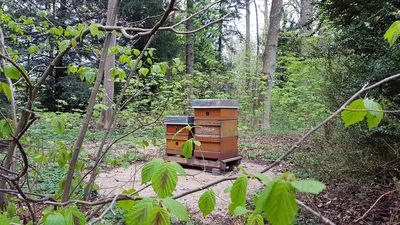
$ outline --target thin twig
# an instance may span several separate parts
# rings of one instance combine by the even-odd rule
[[[396,190],[392,190],[385,193],[380,196],[370,207],[363,215],[354,221],[355,222],[357,223],[358,222],[366,217],[366,216],[376,205],[383,197],[389,194],[396,192],[398,190],[394,189]]]

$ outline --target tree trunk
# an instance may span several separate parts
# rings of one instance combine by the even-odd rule
[[[194,34],[188,34],[186,38],[186,73],[190,80],[188,88],[189,88],[188,98],[188,113],[190,110],[190,106],[193,93],[193,79],[192,79],[194,68],[194,46],[195,38]],[[192,13],[193,9],[194,1],[192,0],[187,0],[186,11],[188,16]],[[191,30],[194,28],[193,19],[189,19],[186,23],[186,28],[187,30]]]
[[[105,62],[103,82],[104,90],[103,103],[109,108],[102,111],[101,120],[100,124],[103,129],[106,129],[111,121],[112,110],[114,91],[114,83],[110,73],[111,68],[115,67],[115,54],[107,55]],[[117,18],[116,14],[112,14],[115,12],[115,7],[117,7],[117,0],[109,0],[108,3],[107,15],[106,26],[115,26],[117,22]],[[116,35],[111,33],[110,48],[114,47],[116,44]]]
[[[310,28],[310,20],[312,16],[313,10],[312,0],[300,0],[300,15],[299,22],[300,28],[303,33],[309,33],[311,29]]]
[[[245,69],[247,85],[246,84],[246,89],[248,90],[252,89],[250,87],[251,83],[250,68],[250,62],[251,58],[250,56],[251,52],[250,27],[250,0],[246,0],[245,3],[245,7],[246,11],[245,18],[246,22],[245,29]]]
[[[274,84],[274,78],[276,66],[276,56],[278,41],[280,24],[282,13],[282,0],[272,0],[271,10],[270,17],[268,33],[266,37],[266,43],[263,56],[263,64],[262,73],[266,76],[268,80],[268,84],[265,96],[266,98],[264,104],[264,110],[263,127],[262,125],[263,132],[269,131],[271,127],[270,122],[272,89]]]
[[[91,119],[94,107],[96,100],[96,96],[99,90],[100,83],[103,79],[105,64],[106,59],[108,55],[108,50],[110,46],[111,40],[111,31],[106,36],[103,47],[102,53],[100,59],[99,68],[95,83],[88,101],[87,111],[86,112],[84,122],[82,126],[80,131],[79,136],[75,144],[73,155],[69,165],[67,175],[63,192],[63,196],[62,200],[63,202],[68,201],[70,195],[70,191],[71,187],[76,164],[78,160],[79,154],[87,131],[89,123]],[[114,2],[116,6],[114,8],[113,14],[116,19],[118,8],[118,0],[109,0]]]

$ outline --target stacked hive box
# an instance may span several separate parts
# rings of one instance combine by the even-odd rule
[[[194,156],[200,158],[222,160],[238,156],[238,136],[237,129],[239,104],[237,100],[202,99],[200,99],[191,101],[194,109],[194,121],[196,133],[195,138],[201,142],[201,146],[195,146]]]
[[[177,132],[188,125],[193,125],[193,120],[195,119],[191,116],[167,116],[166,115],[164,124],[166,125],[166,153],[172,155],[182,155],[182,144],[187,140],[191,138],[192,138],[192,134],[189,130],[185,129],[184,129],[180,132],[177,135]]]

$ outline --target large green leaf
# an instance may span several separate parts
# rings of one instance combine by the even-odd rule
[[[236,207],[233,213],[235,216],[240,216],[244,215],[249,212],[251,211],[247,209],[247,208],[243,206],[239,206],[237,207]]]
[[[118,207],[119,207],[125,211],[129,211],[133,206],[135,203],[135,201],[133,200],[121,200],[117,202]],[[135,193],[134,196],[138,196],[138,194],[135,189],[128,189],[123,191],[122,194],[131,195],[134,193]]]
[[[246,225],[264,225],[264,221],[261,215],[259,214],[255,214],[253,213],[247,220]]]
[[[45,222],[44,220],[44,225],[66,225],[65,220],[63,215],[59,213],[54,212],[47,215]]]
[[[211,189],[205,192],[201,195],[199,200],[198,203],[199,208],[203,215],[203,216],[207,216],[208,215],[214,210],[216,203],[216,197],[214,191]]]
[[[265,203],[264,208],[266,218],[271,225],[291,225],[294,221],[295,217],[297,213],[297,204],[295,200],[295,193],[294,189],[290,185],[290,184],[283,180],[280,179],[273,183],[272,188]]]
[[[246,204],[246,194],[247,190],[248,180],[247,176],[240,176],[242,177],[238,177],[233,184],[233,185],[230,192],[231,202],[232,202],[230,206],[229,205],[229,210],[232,214],[237,206],[245,206]]]
[[[0,94],[2,90],[9,101],[10,100],[12,96],[11,90],[8,84],[4,83],[5,82],[0,82]]]
[[[86,218],[84,214],[81,211],[80,213],[79,209],[74,205],[67,208],[64,213],[65,223],[67,225],[83,225],[87,224]],[[77,222],[79,223],[76,223]]]
[[[141,184],[144,184],[150,181],[151,181],[152,177],[157,169],[163,164],[164,164],[164,161],[160,159],[156,159],[148,162],[143,166],[141,173],[141,180],[142,178]]]
[[[65,129],[65,124],[66,122],[64,118],[62,117],[56,117],[53,121],[53,129],[56,133],[60,135],[64,133]]]
[[[400,21],[395,21],[389,28],[384,35],[384,39],[388,41],[390,46],[391,47],[392,47],[400,35]]]
[[[188,213],[186,209],[183,205],[183,204],[171,198],[167,198],[163,199],[163,204],[168,211],[173,215],[180,220],[184,221],[188,221],[189,219]]]
[[[345,110],[341,113],[341,117],[345,124],[345,127],[349,127],[349,126],[359,122],[363,120],[367,114],[367,111],[355,111]],[[367,109],[364,104],[364,100],[362,99],[358,99],[354,101],[346,108],[350,109],[355,110],[365,110]]]
[[[13,65],[9,63],[6,63],[5,68],[4,66],[4,70],[5,76],[6,76],[11,79],[18,80],[21,76],[21,74],[19,70]]]
[[[257,197],[256,195],[255,201],[254,199],[256,207],[254,211],[256,213],[260,213],[264,210],[264,206],[271,192],[275,182],[276,182],[276,180],[272,180],[266,188],[265,187]]]
[[[193,139],[190,139],[186,141],[182,144],[182,155],[187,159],[191,158],[193,154]]]
[[[159,167],[154,173],[152,177],[152,186],[154,190],[158,195],[158,196],[162,198],[166,197],[170,197],[175,189],[178,179],[177,173],[173,166],[169,164],[164,164]]]
[[[185,171],[181,165],[176,162],[172,161],[171,162],[167,163],[175,169],[178,175],[185,176],[187,175]]]
[[[147,223],[149,219],[150,212],[157,206],[153,199],[147,198],[141,200],[136,202],[136,203],[125,215],[125,221],[127,225],[147,224]]]
[[[148,222],[145,224],[152,225],[169,225],[171,224],[170,219],[168,212],[164,209],[160,207],[154,207],[150,213]],[[138,222],[137,224],[139,224]]]
[[[260,180],[263,184],[268,185],[270,184],[271,180],[272,179],[270,179],[264,174],[258,172],[254,174],[255,177]]]
[[[381,112],[382,110],[382,106],[378,103],[375,102],[376,108],[375,112],[371,111],[368,112],[366,116],[367,120],[367,124],[369,128],[370,129],[371,129],[378,126],[383,118],[384,114],[385,113]]]
[[[325,184],[322,183],[318,181],[312,180],[297,180],[292,182],[291,181],[292,186],[298,190],[298,191],[307,193],[318,194],[321,192],[326,188]]]

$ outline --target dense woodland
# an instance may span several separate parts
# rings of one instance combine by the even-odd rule
[[[0,224],[129,224],[266,224],[279,225],[302,224],[400,224],[400,39],[400,2],[395,0],[187,0],[183,1],[167,0],[0,0]],[[190,188],[179,182],[192,176],[178,164],[164,161],[165,136],[164,115],[193,115],[190,102],[194,99],[237,99],[240,103],[239,126],[240,153],[244,158],[241,166],[230,173],[221,175]],[[108,195],[99,179],[106,173],[121,173],[130,170],[134,178],[123,187],[117,187]],[[202,145],[194,139],[185,151],[193,151],[193,144]],[[226,199],[216,191],[218,185],[222,185]],[[220,207],[221,202],[227,202],[229,207]],[[153,190],[154,195],[146,195],[148,189]],[[188,198],[196,200],[193,208]],[[135,185],[137,173],[141,183]],[[199,170],[205,176],[210,173]]]

